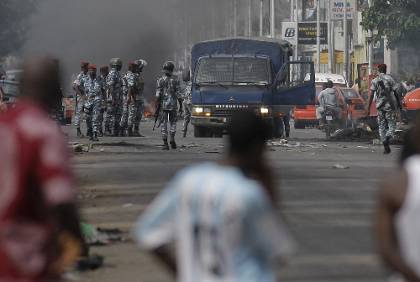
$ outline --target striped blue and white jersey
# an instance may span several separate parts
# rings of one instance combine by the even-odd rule
[[[153,249],[169,243],[175,243],[179,270],[178,281],[187,282],[275,282],[275,276],[272,266],[273,258],[284,257],[292,253],[294,244],[284,227],[275,216],[272,206],[263,189],[258,183],[245,177],[238,169],[213,163],[207,163],[189,168],[179,173],[163,192],[156,198],[140,219],[136,228],[136,236],[141,246],[147,249]]]

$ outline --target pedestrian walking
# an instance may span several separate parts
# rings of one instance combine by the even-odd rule
[[[398,281],[420,282],[420,224],[419,220],[420,214],[420,142],[420,122],[416,126],[409,134],[404,148],[402,168],[383,183],[379,197],[375,227],[380,254],[388,266],[404,278]]]
[[[0,152],[0,188],[1,194],[0,217],[0,281],[18,282],[60,281],[60,269],[70,266],[77,258],[82,240],[75,203],[76,199],[66,141],[57,123],[49,118],[49,113],[61,104],[61,94],[57,61],[49,58],[38,58],[25,62],[23,76],[21,98],[12,109],[0,115],[0,137],[1,141]],[[65,246],[60,244],[63,240],[67,242],[75,242],[75,248],[71,250],[70,265],[62,264],[69,259]]]
[[[397,115],[399,104],[397,89],[398,91],[398,86],[392,76],[387,74],[387,66],[383,64],[378,66],[379,75],[373,80],[371,88],[372,94],[370,97],[368,105],[368,117],[370,114],[370,110],[373,100],[375,100],[378,113],[379,134],[384,147],[384,154],[391,154],[390,142],[395,137],[395,133],[397,126]]]
[[[184,115],[183,130],[183,135],[184,139],[187,136],[188,126],[191,120],[192,110],[192,91],[191,74],[189,69],[186,69],[183,73],[183,80],[185,84],[185,85],[182,98],[183,100]]]
[[[284,258],[292,253],[294,244],[284,227],[276,216],[273,205],[276,201],[271,173],[265,157],[266,145],[270,130],[260,117],[251,112],[245,111],[233,114],[229,128],[229,151],[225,160],[218,163],[206,163],[188,168],[179,173],[175,178],[147,209],[136,227],[136,236],[141,246],[152,252],[177,274],[178,280],[183,282],[218,281],[241,282],[276,281],[274,268],[272,264],[275,258]],[[167,246],[175,242],[177,262],[171,258]]]
[[[76,128],[78,137],[85,137],[82,133],[80,128],[81,120],[83,120],[84,113],[83,109],[85,98],[85,92],[83,88],[84,84],[84,80],[85,81],[87,77],[88,67],[89,63],[82,60],[81,65],[81,70],[73,84],[73,88],[75,92],[75,113],[74,124]]]
[[[102,107],[102,86],[100,81],[97,77],[97,70],[96,65],[91,64],[89,67],[88,77],[85,81],[84,87],[85,91],[87,97],[84,106],[86,116],[86,120],[88,131],[88,136],[90,137],[90,141],[99,141],[98,137],[100,130],[100,118]]]
[[[163,150],[169,150],[168,137],[168,125],[169,123],[170,144],[172,149],[176,149],[177,147],[175,140],[176,128],[178,116],[177,114],[178,110],[178,102],[180,95],[180,83],[178,77],[173,74],[174,72],[175,66],[173,62],[166,62],[163,67],[163,74],[157,81],[157,86],[156,97],[160,106],[160,112],[159,114],[160,122],[162,125],[161,131],[163,142]]]
[[[118,58],[114,58],[110,60],[110,67],[111,69],[107,77],[106,83],[107,85],[107,109],[105,115],[104,121],[105,125],[105,132],[107,135],[118,136],[120,132],[120,123],[122,114],[123,100],[123,92],[122,86],[123,82],[121,73],[122,65],[122,60]]]

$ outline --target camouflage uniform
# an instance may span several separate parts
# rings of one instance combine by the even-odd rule
[[[190,123],[192,111],[192,84],[191,82],[187,82],[185,86],[185,88],[183,92],[183,102],[184,114],[183,133],[185,137],[186,135],[189,123]]]
[[[161,131],[163,140],[167,140],[168,136],[168,122],[170,126],[169,132],[171,137],[171,141],[173,141],[176,133],[178,99],[179,97],[180,83],[177,77],[173,75],[162,75],[157,81],[157,87],[156,98],[160,101],[161,105],[160,120],[161,118],[162,126]]]
[[[116,68],[112,68],[107,76],[106,85],[108,89],[107,98],[107,110],[105,116],[105,127],[107,132],[113,131],[113,135],[117,135],[119,128],[119,124],[121,120],[122,113],[123,95],[123,91],[122,87],[123,81],[121,74]]]
[[[102,133],[104,118],[104,113],[106,109],[106,101],[104,98],[106,95],[106,76],[104,76],[100,75],[98,78],[98,82],[100,83],[102,95],[101,100],[101,113],[99,117],[99,123],[100,133]]]
[[[371,89],[375,96],[376,106],[378,113],[378,118],[379,132],[382,143],[388,138],[394,138],[397,127],[397,107],[396,102],[385,95],[381,91],[379,83],[382,81],[386,88],[390,89],[391,94],[391,98],[394,96],[392,92],[397,90],[397,85],[392,77],[389,75],[381,73],[378,77],[373,80],[372,83]]]
[[[75,127],[80,128],[80,124],[82,119],[83,119],[83,111],[84,101],[83,101],[85,97],[81,96],[80,95],[76,93],[76,96],[77,102],[75,105],[75,112],[74,123]],[[84,92],[84,85],[86,78],[87,80],[88,75],[82,72],[77,76],[77,77],[73,84],[74,84],[74,87],[79,89],[83,94]]]
[[[122,77],[122,91],[123,95],[122,112],[120,124],[121,129],[124,133],[127,128],[128,122],[128,106],[129,108],[128,101],[128,87],[127,78],[130,72],[131,73],[133,72],[129,71]]]
[[[87,99],[85,102],[84,107],[86,116],[86,120],[88,131],[94,133],[98,134],[100,125],[100,117],[102,106],[102,90],[100,82],[97,78],[88,77],[85,81],[84,86],[86,93]]]
[[[134,93],[134,99],[129,106],[128,127],[132,129],[135,127],[135,132],[139,134],[138,129],[139,131],[139,124],[141,120],[144,102],[143,92],[144,84],[142,79],[138,73],[134,73],[129,77],[127,78],[128,86],[133,89]]]

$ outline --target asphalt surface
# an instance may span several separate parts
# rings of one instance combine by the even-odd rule
[[[372,225],[378,184],[383,176],[395,167],[400,148],[396,147],[390,156],[383,156],[381,147],[372,145],[367,142],[327,142],[320,131],[314,129],[294,130],[287,145],[274,140],[270,145],[268,154],[281,195],[279,214],[284,217],[299,246],[298,252],[287,264],[278,266],[279,281],[360,282],[384,281],[386,273],[375,253],[375,244],[372,231]],[[223,157],[224,139],[197,139],[190,136],[184,139],[178,136],[179,149],[167,152],[161,150],[160,132],[152,132],[152,123],[147,121],[142,124],[144,138],[102,138],[96,145],[83,147],[90,152],[77,153],[74,157],[74,166],[80,192],[81,212],[85,221],[100,227],[119,228],[125,232],[126,241],[92,248],[91,252],[105,256],[105,265],[98,270],[74,275],[81,281],[121,281],[158,282],[175,281],[168,273],[147,254],[138,249],[130,233],[137,218],[177,171],[186,166],[205,161],[217,160]],[[75,139],[72,127],[66,127],[71,142],[90,143],[85,139]]]

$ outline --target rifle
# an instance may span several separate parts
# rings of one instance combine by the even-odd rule
[[[153,129],[153,131],[155,130],[157,122],[160,116],[161,104],[161,98],[158,98],[155,112],[154,116],[155,118]],[[157,127],[159,127],[161,123],[159,123]]]

